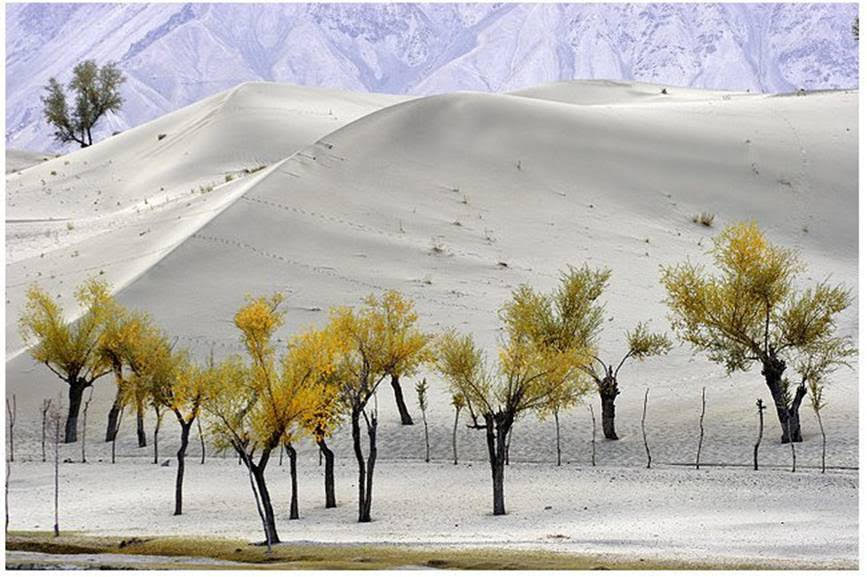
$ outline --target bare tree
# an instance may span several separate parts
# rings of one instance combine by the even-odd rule
[[[430,449],[428,423],[426,418],[427,402],[427,394],[428,386],[425,378],[416,384],[417,400],[422,416],[424,428],[425,450],[425,462],[430,463]]]
[[[41,410],[42,419],[41,436],[42,462],[46,462],[46,427],[48,415],[51,407],[52,399],[45,399],[42,401]]]
[[[56,537],[60,536],[59,521],[59,471],[60,459],[59,452],[60,444],[61,418],[60,405],[63,403],[58,403],[57,409],[53,413],[51,419],[54,430],[54,437],[53,441],[54,447],[54,535]]]
[[[649,392],[649,388],[646,388],[644,399],[643,411],[642,415],[641,424],[644,445],[647,457],[647,464],[646,466],[649,470],[651,467],[651,455],[647,439],[645,424],[646,421],[647,403]]]
[[[123,416],[124,411],[124,407],[121,407],[120,411],[119,411],[116,423],[117,423],[117,427],[113,436],[111,440],[111,463],[115,465],[116,459],[116,444],[117,434],[119,431]]]
[[[5,497],[5,526],[8,534],[9,520],[9,485],[11,473],[11,463],[7,459],[6,464],[6,474]]]
[[[17,405],[15,396],[13,393],[11,404],[9,398],[6,399],[7,418],[9,433],[9,461],[14,463],[14,427],[17,414]]]
[[[153,407],[155,415],[155,421],[153,439],[154,457],[153,464],[158,464],[159,457],[158,438],[164,413],[163,406],[154,402]]]
[[[452,395],[452,404],[455,408],[455,416],[452,434],[452,438],[454,465],[458,465],[458,456],[457,433],[460,413],[466,403],[464,396],[459,392],[457,392]]]
[[[698,471],[700,467],[700,458],[704,434],[704,427],[703,423],[705,414],[706,402],[706,387],[702,387],[701,406],[701,412],[699,422],[699,426],[700,432],[695,466]]]
[[[92,386],[89,390],[88,397],[84,403],[82,414],[81,445],[81,457],[82,463],[86,463],[86,439],[87,417],[89,406],[92,400],[93,392]]]
[[[763,435],[763,412],[766,407],[760,398],[756,402],[759,418],[759,425],[758,436],[754,447],[753,458],[754,470],[758,471],[758,454]]]

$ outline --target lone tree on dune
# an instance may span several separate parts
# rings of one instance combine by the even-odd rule
[[[802,381],[793,392],[788,379],[783,377],[787,364],[812,351],[823,351],[837,362],[850,355],[849,348],[839,348],[840,338],[835,336],[838,316],[853,302],[849,289],[824,281],[797,292],[793,282],[804,267],[794,251],[771,244],[754,222],[731,225],[718,236],[709,252],[718,270],[717,274],[706,273],[702,266],[687,262],[663,268],[662,282],[668,294],[666,301],[671,310],[672,327],[682,340],[691,344],[695,350],[706,352],[711,361],[723,364],[728,372],[748,370],[754,362],[760,363],[765,381],[773,400],[782,432],[782,443],[802,441],[798,409],[808,389]]]
[[[574,386],[584,378],[580,368],[590,354],[586,326],[579,310],[571,305],[581,288],[582,278],[577,270],[571,269],[562,277],[560,289],[552,294],[538,294],[526,285],[516,290],[501,312],[506,334],[495,371],[488,367],[481,349],[476,346],[471,336],[460,336],[453,332],[446,333],[439,341],[436,366],[455,393],[459,392],[465,397],[473,428],[485,431],[493,486],[493,515],[505,515],[504,476],[509,434],[516,419],[526,411],[538,410],[565,387]]]
[[[108,314],[112,309],[112,299],[105,283],[95,280],[89,280],[76,291],[76,300],[84,313],[75,321],[67,325],[62,307],[51,296],[34,284],[28,291],[25,309],[19,321],[20,330],[25,342],[31,346],[30,353],[36,361],[44,364],[68,385],[69,406],[65,426],[64,443],[77,442],[78,417],[84,390],[92,385],[98,379],[112,371],[107,367],[98,351],[99,340]]]
[[[76,142],[83,148],[93,144],[92,130],[100,119],[109,111],[117,112],[124,103],[119,90],[125,78],[115,63],[109,63],[100,67],[92,60],[86,60],[76,65],[73,71],[73,79],[69,82],[68,87],[74,97],[74,103],[71,111],[63,86],[53,76],[45,87],[47,94],[42,98],[45,118],[55,129],[54,138],[61,143]]]
[[[339,371],[345,376],[341,383],[340,394],[342,406],[349,413],[354,451],[358,466],[359,522],[371,522],[373,475],[377,453],[376,440],[378,421],[377,410],[368,411],[367,405],[382,381],[394,373],[397,368],[414,364],[413,358],[424,358],[425,350],[430,338],[416,329],[417,316],[413,309],[413,303],[395,291],[386,291],[380,299],[372,295],[364,299],[364,305],[357,310],[347,307],[339,307],[332,310],[329,327],[337,341],[345,346],[336,356],[335,361]],[[362,448],[361,419],[365,422],[368,438],[368,453],[366,459]]]
[[[242,334],[242,340],[250,361],[248,366],[238,357],[230,357],[219,364],[213,377],[212,394],[208,395],[204,408],[209,417],[211,434],[217,449],[233,448],[248,470],[251,486],[263,526],[267,547],[279,542],[273,508],[265,477],[265,471],[274,448],[279,450],[287,432],[301,420],[312,405],[309,390],[289,389],[280,377],[272,341],[274,333],[283,323],[284,312],[280,310],[283,296],[277,293],[269,298],[262,297],[251,299],[235,315],[234,322]]]

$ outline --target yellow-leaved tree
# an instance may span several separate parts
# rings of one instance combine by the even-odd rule
[[[242,336],[242,340],[249,359],[247,364],[238,356],[226,358],[214,370],[211,394],[207,396],[204,407],[209,419],[209,429],[217,449],[234,449],[248,470],[251,486],[263,526],[267,547],[279,542],[273,508],[265,477],[265,471],[274,448],[280,450],[281,444],[299,423],[303,421],[313,404],[311,390],[305,387],[288,386],[294,381],[282,378],[273,342],[274,333],[283,323],[285,313],[281,308],[283,297],[279,293],[269,297],[248,298],[247,303],[235,314],[234,321]]]
[[[98,351],[99,340],[113,303],[107,283],[92,278],[77,289],[75,295],[77,303],[82,310],[81,317],[67,324],[63,309],[57,301],[37,285],[31,286],[27,291],[25,308],[19,320],[19,328],[24,341],[30,348],[30,355],[38,362],[43,364],[68,385],[69,406],[65,426],[64,443],[77,441],[77,422],[84,390],[92,386],[95,381],[112,371]]]
[[[448,332],[439,339],[435,364],[438,371],[450,385],[453,394],[458,393],[464,397],[472,421],[471,428],[485,430],[493,488],[493,515],[505,515],[504,476],[509,433],[519,415],[528,411],[543,410],[570,388],[580,395],[588,386],[581,368],[592,353],[579,308],[571,306],[566,297],[574,292],[568,285],[582,282],[576,269],[570,269],[562,276],[560,289],[551,294],[539,293],[525,285],[517,289],[501,311],[506,337],[499,350],[499,361],[495,367],[489,366],[481,349],[476,346],[471,336]]]
[[[371,518],[373,476],[376,458],[376,438],[378,418],[376,407],[369,411],[367,406],[381,382],[401,366],[411,366],[417,358],[424,359],[430,338],[416,328],[417,318],[412,301],[391,289],[380,297],[368,296],[358,311],[346,306],[332,309],[327,331],[331,332],[337,344],[336,369],[341,376],[339,397],[341,406],[349,415],[355,456],[358,464],[359,486],[358,522],[369,522]],[[368,453],[365,459],[361,438],[361,422],[364,418],[368,437]]]
[[[667,292],[666,302],[670,308],[672,327],[681,339],[698,351],[704,351],[713,362],[723,364],[728,372],[749,370],[753,363],[759,363],[767,386],[773,399],[782,432],[782,443],[801,442],[799,409],[807,390],[808,381],[803,381],[793,389],[784,374],[788,363],[797,362],[800,356],[821,353],[830,355],[830,361],[839,362],[855,354],[849,338],[837,335],[838,316],[852,303],[851,291],[847,288],[824,281],[800,291],[795,288],[795,279],[806,268],[795,251],[771,244],[756,223],[731,224],[717,236],[709,252],[717,269],[715,273],[707,272],[703,266],[688,261],[662,269],[662,282]]]

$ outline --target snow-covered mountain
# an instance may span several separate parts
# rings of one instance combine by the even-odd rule
[[[850,32],[858,4],[391,4],[8,4],[6,10],[7,147],[52,150],[51,131],[42,119],[40,96],[49,76],[65,81],[75,63],[85,58],[119,62],[127,77],[124,109],[101,126],[101,135],[134,126],[246,80],[269,80],[360,91],[424,94],[461,90],[510,91],[550,82],[579,78],[632,79],[678,86],[775,92],[798,89],[849,88],[858,86],[857,44]]]

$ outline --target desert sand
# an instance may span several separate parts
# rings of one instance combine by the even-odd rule
[[[27,286],[36,280],[69,305],[72,288],[92,274],[108,279],[123,304],[149,311],[163,328],[199,356],[240,351],[231,318],[246,294],[285,292],[288,315],[281,337],[308,325],[324,323],[330,306],[355,304],[366,294],[394,287],[415,300],[423,328],[471,330],[493,356],[498,338],[497,309],[522,282],[548,290],[566,265],[586,263],[613,269],[601,355],[614,361],[624,354],[623,332],[646,319],[654,329],[668,329],[658,267],[688,258],[705,263],[712,237],[726,224],[754,218],[774,242],[797,248],[810,269],[803,282],[830,278],[853,287],[857,285],[857,92],[821,92],[803,96],[713,92],[611,82],[571,82],[502,95],[461,93],[413,99],[332,92],[268,83],[247,83],[93,146],[7,175],[7,392],[19,398],[18,451],[24,460],[38,455],[38,404],[61,391],[62,382],[27,356],[15,325]],[[797,447],[800,473],[786,473],[790,449],[779,445],[778,423],[768,415],[762,461],[778,470],[749,471],[757,424],[755,399],[771,401],[758,370],[732,375],[679,345],[669,355],[624,367],[617,404],[619,441],[598,443],[599,469],[589,467],[590,419],[584,404],[562,416],[565,466],[554,468],[553,423],[526,416],[516,426],[506,483],[507,519],[490,517],[483,434],[461,428],[462,475],[449,465],[452,415],[445,387],[433,376],[430,416],[435,464],[424,468],[421,426],[401,427],[387,383],[376,399],[382,414],[373,525],[361,528],[352,521],[350,444],[345,429],[331,443],[338,454],[341,509],[333,516],[320,508],[315,446],[303,446],[301,528],[277,520],[285,538],[462,543],[495,540],[517,546],[555,545],[581,550],[691,558],[809,559],[829,564],[854,564],[857,557],[857,372],[842,369],[830,381],[825,419],[830,473],[817,473],[821,440],[808,406],[802,409],[805,441]],[[255,507],[231,459],[206,465],[186,483],[194,504],[181,520],[168,516],[172,469],[147,464],[150,448],[137,449],[129,428],[122,437],[116,483],[91,491],[110,464],[69,465],[65,483],[71,528],[108,533],[212,533],[258,537]],[[45,512],[36,513],[48,480],[45,466],[24,463],[13,473],[11,529],[46,528]],[[89,432],[96,460],[108,455],[100,440],[115,386],[109,377],[96,383]],[[697,471],[677,466],[694,460],[702,386],[708,396],[703,462],[730,466]],[[657,469],[646,471],[639,422],[645,387],[650,389],[647,427]],[[161,434],[165,459],[176,449],[174,426],[168,422]],[[840,325],[843,333],[857,336],[857,300]],[[712,229],[691,222],[700,211],[716,214]],[[400,512],[437,490],[405,523]],[[226,474],[218,498],[206,477]],[[276,466],[270,474],[279,488],[286,478]],[[407,378],[404,391],[411,399],[413,379]],[[142,515],[121,514],[132,505]],[[225,506],[204,505],[212,496]]]

